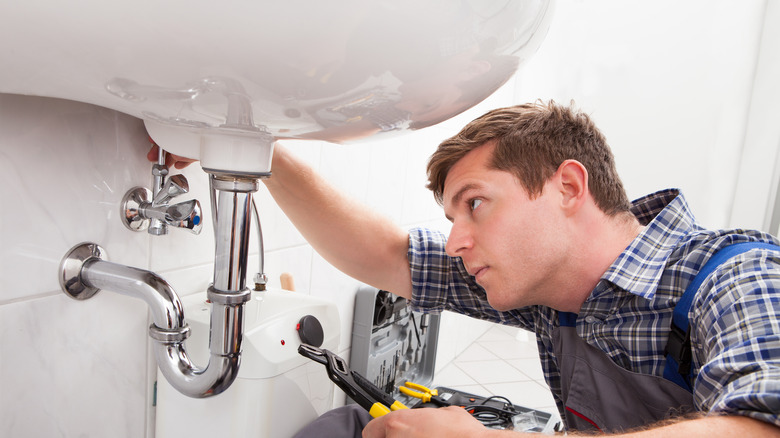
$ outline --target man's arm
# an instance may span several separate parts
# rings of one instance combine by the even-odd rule
[[[713,415],[689,420],[682,420],[669,424],[646,428],[648,429],[616,436],[622,436],[628,438],[681,437],[704,437],[708,438],[733,437],[758,437],[775,438],[780,437],[780,428],[772,424],[745,416],[729,415]]]
[[[391,221],[339,192],[312,169],[277,143],[274,150],[271,177],[263,181],[274,199],[283,211],[314,249],[330,263],[343,272],[363,282],[406,298],[411,298],[411,276],[407,257],[408,243],[408,233]]]
[[[363,438],[412,438],[416,437],[481,438],[508,438],[524,435],[516,432],[488,429],[484,427],[462,408],[450,407],[441,409],[419,409],[395,411],[372,420],[363,431]],[[780,437],[780,427],[747,417],[737,416],[713,415],[693,419],[673,420],[632,432],[605,436],[632,438],[691,437],[715,438],[740,437]],[[593,433],[580,435],[575,432],[567,436],[593,436]],[[538,434],[528,434],[528,436],[538,436]]]

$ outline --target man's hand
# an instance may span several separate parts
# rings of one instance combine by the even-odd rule
[[[169,168],[175,167],[177,169],[182,169],[188,166],[197,160],[166,153],[166,160],[165,165]],[[152,147],[147,155],[147,159],[152,162],[156,163],[158,160],[158,153],[159,147],[152,141]]]
[[[450,438],[463,437],[475,438],[487,434],[489,430],[462,408],[453,406],[439,409],[430,408],[410,409],[398,410],[372,420],[363,430],[362,438],[377,438],[446,437]]]

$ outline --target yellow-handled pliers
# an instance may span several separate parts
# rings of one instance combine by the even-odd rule
[[[368,411],[372,417],[376,418],[398,409],[408,409],[405,405],[395,400],[390,395],[383,392],[371,382],[360,374],[349,369],[344,359],[328,350],[301,343],[298,349],[299,354],[325,365],[328,376],[332,381],[357,403]]]
[[[432,403],[440,407],[446,407],[452,404],[438,396],[438,391],[435,389],[431,389],[419,384],[407,381],[403,386],[399,387],[399,391],[404,394],[419,399],[424,403]]]

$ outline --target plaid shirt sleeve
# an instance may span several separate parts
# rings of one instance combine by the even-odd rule
[[[695,403],[701,410],[748,416],[780,426],[780,253],[776,251],[753,250],[726,263],[708,278],[692,307],[689,320],[693,323],[691,337],[695,359],[700,367],[694,390]]]
[[[434,313],[449,310],[464,314],[475,318],[523,328],[533,331],[534,308],[521,309],[504,312],[497,311],[489,305],[485,292],[468,273],[460,258],[449,257],[445,252],[446,238],[442,233],[422,228],[416,228],[409,231],[410,238],[408,254],[411,271],[413,290],[411,304],[413,310]]]

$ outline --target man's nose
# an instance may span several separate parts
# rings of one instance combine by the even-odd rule
[[[471,234],[466,227],[453,222],[453,224],[445,248],[447,254],[452,257],[457,257],[462,256],[462,252],[472,247],[473,242],[471,236]]]

